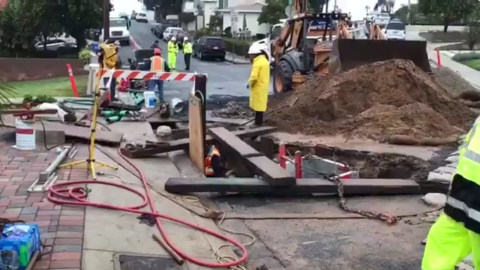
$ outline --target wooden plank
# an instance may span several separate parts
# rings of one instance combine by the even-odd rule
[[[77,139],[84,141],[90,141],[91,132],[89,127],[85,127],[79,126],[69,125],[57,122],[53,122],[43,121],[46,130],[64,131],[66,138]],[[122,140],[123,134],[115,132],[105,131],[100,129],[100,126],[97,126],[96,135],[96,142],[105,144],[110,145],[120,145]],[[14,117],[8,116],[3,116],[4,125],[10,127],[15,127]],[[43,126],[40,122],[36,122],[34,125],[36,132],[43,132]]]
[[[209,132],[215,140],[221,143],[222,147],[226,147],[240,157],[235,158],[244,158],[247,168],[255,174],[261,176],[263,180],[272,185],[283,186],[290,186],[296,184],[296,178],[288,174],[286,170],[282,168],[271,160],[243,141],[233,133],[222,127],[218,127],[214,128],[210,128]]]
[[[169,142],[169,145],[165,145],[153,147],[145,148],[132,149],[121,148],[121,152],[126,156],[133,159],[136,158],[144,158],[167,152],[179,150],[188,150],[189,144],[190,142],[188,138],[176,140]],[[260,127],[256,128],[241,130],[232,133],[241,138],[246,138],[259,136],[263,135],[268,134],[275,131],[277,129],[274,127]],[[207,135],[205,140],[206,144],[211,144],[214,140],[211,136]]]
[[[299,194],[326,193],[337,193],[337,185],[329,180],[308,178],[306,179],[297,179],[297,184],[293,186],[273,186],[260,179],[254,178],[169,178],[165,184],[165,190],[171,193],[181,194],[211,192],[233,192],[259,194],[286,195]],[[413,194],[423,194],[431,192],[445,193],[449,190],[447,185],[439,185],[428,183],[423,183],[420,185],[413,180],[393,179],[352,179],[343,182],[345,195],[390,195]]]
[[[259,153],[258,151],[243,141],[238,137],[233,134],[233,133],[222,127],[215,127],[213,128],[209,128],[209,134],[217,141],[223,145],[227,146],[232,149],[236,153],[242,157],[251,156]]]
[[[205,146],[204,142],[205,136],[205,131],[203,127],[202,110],[201,99],[197,97],[194,94],[190,94],[189,105],[189,156],[192,162],[203,175],[205,171]]]

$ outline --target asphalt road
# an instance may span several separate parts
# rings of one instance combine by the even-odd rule
[[[190,72],[204,73],[208,75],[207,98],[211,100],[219,100],[223,101],[236,100],[246,100],[250,91],[246,89],[246,83],[250,74],[251,66],[247,64],[235,64],[227,62],[213,61],[201,61],[192,57]],[[125,63],[128,57],[132,57],[132,50],[140,48],[148,48],[157,38],[151,32],[149,23],[138,23],[133,21],[130,31],[133,41],[130,46],[125,46],[120,49],[120,57]],[[173,81],[165,83],[165,95],[167,100],[174,97],[186,99],[192,88],[192,82],[178,82]],[[179,52],[177,59],[177,68],[180,72],[185,66],[182,52]],[[160,41],[163,57],[166,58],[167,46],[166,42]]]

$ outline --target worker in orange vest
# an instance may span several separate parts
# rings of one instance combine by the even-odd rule
[[[150,71],[159,72],[168,72],[171,70],[170,69],[165,61],[161,56],[161,50],[155,47],[154,52],[154,56],[150,58],[151,63],[150,66]],[[160,75],[155,75],[154,78],[149,81],[149,85],[148,89],[151,91],[155,91],[157,94],[160,103],[164,101],[163,80],[159,79]]]
[[[221,177],[221,156],[219,150],[213,145],[209,147],[209,150],[207,155],[205,159],[205,175],[208,177]]]

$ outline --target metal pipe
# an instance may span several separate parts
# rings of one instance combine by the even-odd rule
[[[53,162],[48,166],[46,170],[40,173],[38,179],[26,190],[29,192],[43,192],[48,189],[48,187],[58,179],[55,173],[58,167],[67,157],[71,158],[75,155],[77,151],[75,146],[70,147],[64,147]]]
[[[173,98],[171,101],[171,106],[172,114],[177,115],[178,115],[184,112],[186,108],[186,103],[182,100],[178,98]]]
[[[47,168],[44,172],[50,175],[55,172],[57,168],[63,161],[67,156],[72,148],[72,150],[76,147],[64,147],[64,149],[60,152],[56,158]]]

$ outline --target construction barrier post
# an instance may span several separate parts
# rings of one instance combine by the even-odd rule
[[[278,161],[281,168],[286,169],[286,145],[284,143],[280,143],[279,148]]]
[[[437,64],[438,68],[442,67],[441,60],[440,51],[438,50],[436,50],[437,60]]]
[[[70,64],[68,64],[66,65],[70,80],[74,97],[79,97],[78,91],[75,80],[73,74],[72,68]]]
[[[296,151],[295,154],[295,177],[298,179],[303,177],[302,164],[302,152],[300,151]]]

